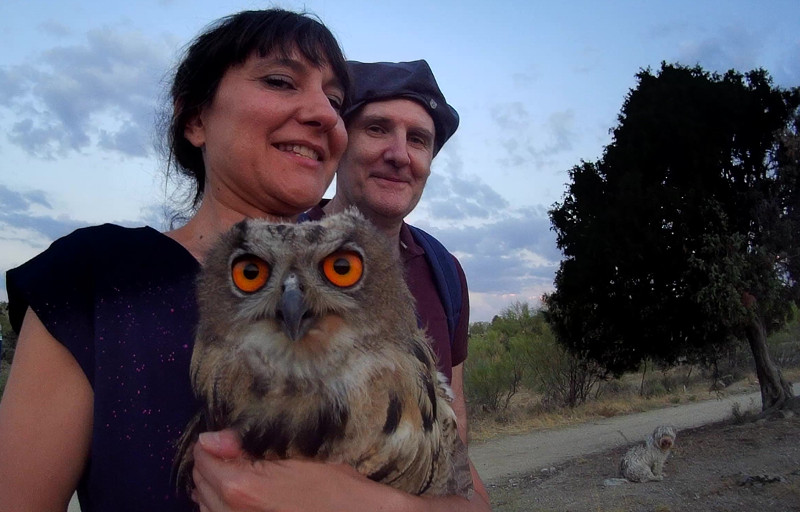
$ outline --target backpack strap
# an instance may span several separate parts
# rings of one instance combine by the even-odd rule
[[[425,251],[425,256],[433,273],[434,279],[446,316],[450,336],[451,348],[454,343],[455,333],[460,318],[462,299],[462,292],[460,279],[454,258],[438,240],[426,232],[414,226],[408,225],[414,239]]]

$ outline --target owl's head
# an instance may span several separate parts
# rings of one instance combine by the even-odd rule
[[[253,219],[242,221],[225,234],[210,252],[198,282],[200,313],[198,344],[215,340],[237,345],[244,350],[254,349],[266,357],[280,360],[313,359],[315,354],[327,354],[356,346],[368,350],[371,343],[383,342],[370,334],[381,332],[387,321],[403,324],[416,323],[412,296],[405,284],[400,263],[395,258],[385,237],[355,209],[314,222],[292,224]]]

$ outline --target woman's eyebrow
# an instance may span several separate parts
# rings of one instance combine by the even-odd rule
[[[294,71],[302,71],[306,66],[304,63],[297,59],[283,56],[271,56],[259,58],[255,64],[256,69],[274,66],[279,66],[286,67]]]
[[[278,56],[261,57],[255,65],[256,69],[274,66],[285,67],[297,73],[301,73],[305,71],[310,67],[316,67],[323,68],[329,65],[325,63],[321,66],[316,66],[306,59],[302,59],[280,55]],[[344,90],[342,83],[338,76],[332,74],[331,79],[326,81],[326,85]]]

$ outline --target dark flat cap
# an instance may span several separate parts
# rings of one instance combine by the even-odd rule
[[[408,98],[419,102],[433,119],[435,128],[434,155],[436,155],[443,145],[455,132],[459,123],[459,116],[455,109],[447,103],[426,60],[393,63],[387,62],[364,63],[355,61],[347,61],[354,83],[351,106],[343,113],[346,121],[366,103],[397,98]]]

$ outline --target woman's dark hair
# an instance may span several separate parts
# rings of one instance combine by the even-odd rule
[[[203,198],[206,171],[200,149],[192,145],[183,135],[186,123],[212,101],[224,74],[231,66],[241,64],[255,51],[261,58],[276,52],[282,57],[289,57],[291,52],[297,51],[310,62],[316,66],[328,65],[343,87],[345,94],[345,104],[349,101],[351,80],[344,56],[334,36],[321,22],[307,14],[275,9],[253,11],[245,11],[218,20],[191,43],[176,71],[170,92],[174,112],[168,126],[168,165],[174,162],[181,173],[195,183],[192,206],[196,207]]]

